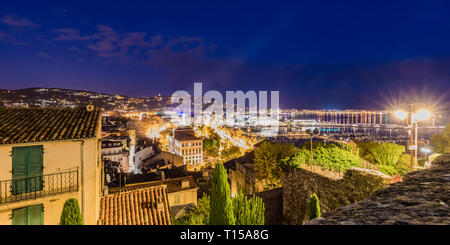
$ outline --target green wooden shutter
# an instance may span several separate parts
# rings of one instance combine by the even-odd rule
[[[43,205],[41,204],[39,205],[35,205],[13,210],[13,212],[12,221],[13,225],[43,225]]]
[[[24,178],[26,177],[27,173],[27,149],[24,147],[13,147],[12,164],[12,188],[13,194],[21,194],[26,192],[26,182]]]
[[[42,185],[43,163],[43,149],[42,145],[38,145],[40,146],[33,146],[27,147],[28,153],[28,160],[27,173],[28,177],[30,177],[28,180],[27,186],[28,186],[27,192],[32,192],[42,190]]]
[[[27,223],[27,208],[19,208],[21,209],[17,209],[13,210],[12,220],[12,224],[15,225],[26,225]]]
[[[42,205],[29,206],[27,211],[27,224],[30,225],[43,225],[43,205],[41,204]]]

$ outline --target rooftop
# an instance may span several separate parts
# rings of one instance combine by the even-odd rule
[[[130,184],[126,184],[126,186],[121,188],[113,188],[109,189],[110,193],[125,192],[154,186],[163,185],[167,186],[167,193],[171,193],[198,188],[193,176],[182,176],[184,177],[173,178],[169,178],[162,180],[164,181],[159,180],[155,180],[144,182],[139,182]],[[189,185],[188,186],[184,188],[182,186],[182,182],[185,181],[189,181]],[[146,176],[150,176],[152,175],[148,175]],[[128,183],[128,178],[127,181]]]
[[[191,129],[176,129],[174,132],[174,138],[179,141],[184,141],[197,140],[201,140],[201,139],[195,136],[195,132]]]
[[[100,217],[98,223],[105,225],[171,225],[171,220],[169,210],[169,204],[167,196],[167,187],[162,185],[145,188],[142,188],[124,192],[117,193],[102,197],[101,204]]]
[[[100,125],[100,110],[96,109],[91,111],[84,109],[22,109],[0,108],[0,144],[10,144],[38,142],[63,140],[95,138]]]

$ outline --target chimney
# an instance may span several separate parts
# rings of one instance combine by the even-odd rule
[[[181,182],[181,188],[188,188],[190,186],[189,179],[183,179]]]

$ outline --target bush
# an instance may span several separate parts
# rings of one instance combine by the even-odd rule
[[[319,201],[318,197],[315,193],[310,196],[309,209],[308,211],[309,217],[310,220],[316,218],[321,217]]]
[[[210,199],[208,195],[204,195],[202,198],[197,201],[197,206],[192,209],[189,211],[183,216],[173,221],[173,225],[205,225],[209,224],[209,215],[210,203]]]
[[[251,199],[247,199],[241,191],[233,200],[233,205],[234,213],[236,220],[236,225],[264,225],[264,215],[265,209],[264,204],[261,198],[257,197],[254,194]]]
[[[391,176],[399,174],[403,175],[409,171],[410,171],[410,156],[402,153],[406,150],[404,146],[393,143],[363,142],[358,144],[360,148],[361,155],[364,159],[377,165],[380,172],[384,173]]]
[[[78,200],[74,198],[69,198],[64,204],[64,205],[60,220],[60,225],[83,225],[82,215],[79,207]]]

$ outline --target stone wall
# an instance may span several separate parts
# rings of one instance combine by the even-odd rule
[[[351,168],[344,173],[339,173],[316,169],[309,169],[305,168],[293,169],[285,172],[283,183],[283,224],[294,225],[300,225],[307,221],[308,208],[310,196],[314,193],[318,195],[320,204],[321,212],[326,213],[339,207],[353,203],[363,199],[371,195],[374,191],[384,187],[392,180],[378,171],[355,168]]]
[[[283,192],[282,188],[276,188],[271,190],[255,193],[256,196],[262,198],[265,208],[265,225],[281,225],[282,223],[283,211],[283,200],[282,196]],[[252,194],[248,197],[251,198]]]
[[[417,224],[426,225],[437,224],[446,225],[450,224],[450,154],[446,154],[433,161],[431,168],[409,173],[404,176],[404,181],[390,185],[389,187],[375,192],[371,197],[351,205],[345,206],[326,214],[319,218],[307,222],[307,224],[324,225],[404,225]]]

